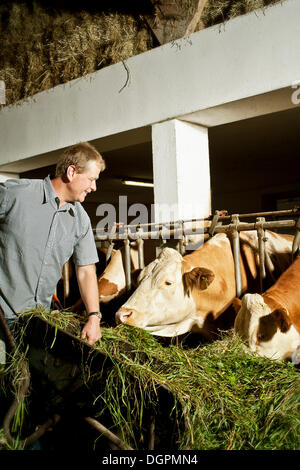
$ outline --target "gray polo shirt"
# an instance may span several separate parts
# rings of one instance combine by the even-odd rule
[[[0,184],[0,305],[7,319],[14,319],[17,312],[36,307],[39,303],[49,309],[51,303],[52,295],[61,276],[63,264],[72,256],[75,265],[86,265],[93,264],[98,261],[98,257],[89,217],[79,202],[66,203],[59,210],[59,200],[48,175],[44,180],[19,179],[9,180]]]

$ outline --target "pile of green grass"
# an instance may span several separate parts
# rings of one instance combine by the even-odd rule
[[[172,445],[179,450],[186,449],[211,450],[270,450],[287,449],[294,450],[300,448],[300,378],[299,373],[292,364],[255,356],[246,350],[240,338],[234,336],[232,331],[223,334],[222,338],[210,344],[201,344],[189,349],[187,339],[174,339],[173,343],[167,345],[143,330],[122,325],[115,328],[102,328],[103,337],[94,347],[113,361],[103,386],[95,398],[95,415],[100,421],[109,415],[112,431],[121,430],[123,440],[136,449],[147,449],[146,437],[150,413],[156,415],[156,428],[158,433],[160,428],[161,406],[159,395],[161,389],[168,390],[173,402],[169,415],[173,428],[169,430],[173,435]],[[73,314],[59,312],[49,313],[40,309],[29,313],[51,322],[56,327],[66,331],[72,329],[72,333],[80,337],[81,324]],[[160,442],[158,434],[156,443]]]
[[[145,331],[127,327],[122,327],[115,330],[104,330],[100,349],[114,359],[117,369],[111,372],[111,381],[115,380],[125,391],[131,375],[137,385],[149,390],[160,385],[166,386],[172,393],[180,407],[185,426],[178,449],[300,449],[300,381],[299,374],[292,364],[256,357],[245,351],[241,340],[230,333],[211,344],[186,350],[180,343],[164,347]],[[120,351],[119,343],[127,342],[136,347],[136,353],[145,353],[149,359],[141,364]],[[109,392],[113,387],[108,387],[107,396],[113,398],[114,394]],[[118,379],[118,370],[123,380]]]

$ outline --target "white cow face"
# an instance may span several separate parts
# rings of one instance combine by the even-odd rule
[[[246,294],[242,300],[241,307],[237,315],[234,326],[235,331],[245,339],[247,340],[250,350],[261,356],[267,357],[271,359],[290,359],[293,353],[300,344],[300,336],[291,323],[288,317],[287,312],[282,309],[277,309],[273,310],[265,302],[262,296],[258,294]]]
[[[213,275],[209,270],[202,268],[195,268],[187,273],[183,273],[183,258],[176,250],[169,248],[165,248],[157,259],[144,268],[140,274],[138,280],[138,286],[136,290],[130,298],[116,314],[116,319],[117,323],[124,323],[153,331],[157,331],[164,325],[177,324],[181,322],[188,316],[196,311],[195,303],[192,295],[190,295],[191,287],[198,282],[199,288],[205,289],[213,279]]]

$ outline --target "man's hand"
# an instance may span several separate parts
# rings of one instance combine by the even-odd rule
[[[94,265],[87,265],[85,266],[76,266],[76,273],[81,296],[86,308],[87,312],[99,312],[99,296],[97,280],[96,273]],[[88,319],[82,331],[81,338],[88,338],[88,344],[92,345],[102,337],[100,329],[100,319],[95,315],[91,315]]]
[[[102,336],[100,328],[100,322],[99,318],[95,316],[91,316],[86,323],[82,330],[81,338],[83,339],[87,338],[88,340],[88,344],[92,345],[102,337]]]

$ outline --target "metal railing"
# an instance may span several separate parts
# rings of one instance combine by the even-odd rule
[[[135,242],[137,247],[139,268],[144,269],[144,241],[151,239],[166,244],[168,240],[177,240],[176,248],[183,255],[185,254],[189,235],[201,236],[203,241],[218,233],[227,233],[231,238],[235,270],[236,292],[237,297],[241,296],[242,291],[240,257],[240,246],[239,231],[257,230],[259,263],[260,287],[262,293],[264,280],[266,276],[266,267],[274,281],[274,267],[265,245],[267,238],[264,231],[278,229],[295,229],[295,235],[292,250],[293,257],[298,249],[300,238],[300,208],[296,207],[289,210],[228,215],[227,211],[216,211],[214,215],[206,218],[183,220],[160,223],[155,223],[131,225],[115,224],[111,231],[98,233],[97,229],[93,229],[96,242],[107,243],[106,264],[110,260],[113,248],[116,242],[124,244],[126,289],[131,290],[131,271],[130,242]],[[70,291],[69,282],[69,276],[66,267],[64,283],[64,298],[68,297]],[[266,221],[266,217],[278,218],[283,216],[285,220],[272,220]],[[243,222],[242,220],[252,218],[256,220]]]

